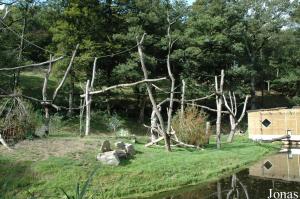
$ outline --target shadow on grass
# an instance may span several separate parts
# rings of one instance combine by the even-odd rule
[[[0,157],[0,189],[1,197],[2,199],[6,199],[15,198],[15,197],[18,193],[22,191],[23,192],[27,190],[36,179],[35,174],[31,169],[31,162],[27,161],[19,161],[13,162],[7,159],[4,159]]]

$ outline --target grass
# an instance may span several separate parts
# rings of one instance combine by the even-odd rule
[[[88,191],[88,195],[94,198],[131,198],[151,196],[160,192],[179,189],[184,186],[188,186],[211,181],[233,172],[244,167],[249,164],[258,160],[267,154],[275,151],[279,148],[273,145],[258,144],[241,137],[231,144],[223,144],[222,150],[216,150],[214,143],[210,144],[205,150],[196,150],[177,148],[170,153],[159,147],[149,148],[144,148],[143,143],[135,144],[137,152],[136,156],[132,159],[123,161],[120,167],[101,166],[94,158],[99,151],[100,142],[106,139],[105,135],[101,136],[92,136],[88,138],[79,138],[71,135],[67,132],[68,137],[52,135],[52,137],[30,142],[27,141],[17,144],[15,151],[11,152],[1,151],[0,160],[0,191],[2,198],[25,198],[32,194],[38,198],[61,198],[63,195],[61,188],[69,193],[74,190],[77,182],[83,183],[88,177],[90,173],[95,167],[100,166],[89,187]],[[145,140],[142,136],[137,140]],[[112,137],[110,141],[115,141]]]

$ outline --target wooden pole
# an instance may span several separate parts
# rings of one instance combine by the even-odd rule
[[[85,95],[86,109],[86,121],[85,136],[88,136],[90,132],[90,109],[91,107],[89,106],[90,100],[89,92],[90,86],[90,80],[87,80],[86,87]]]
[[[207,140],[207,144],[209,144],[210,133],[210,129],[211,127],[210,122],[206,122],[206,131],[205,132]]]
[[[85,103],[85,99],[83,100],[82,98],[80,101],[80,136],[82,136],[83,126],[83,116]]]
[[[149,82],[147,82],[146,85],[147,90],[153,109],[154,110],[160,124],[160,128],[162,132],[165,142],[165,146],[167,151],[171,151],[170,144],[169,142],[168,144],[168,136],[165,130],[163,117],[157,107],[157,105],[154,98],[151,87]],[[148,80],[148,73],[144,60],[144,56],[142,48],[142,44],[144,40],[145,34],[144,34],[139,42],[137,39],[138,52],[140,59],[141,66],[144,76],[144,80]]]
[[[218,79],[216,75],[215,77],[215,81],[216,99],[217,112],[216,129],[216,135],[217,149],[220,149],[221,147],[221,119],[222,114],[223,94],[224,76],[224,70],[222,70],[221,73],[220,86],[218,86]]]
[[[48,69],[45,76],[44,81],[42,92],[43,99],[43,103],[45,114],[44,129],[45,135],[49,135],[49,131],[50,131],[49,127],[50,119],[49,108],[49,104],[47,102],[48,95],[47,94],[47,90],[49,77],[52,69],[52,55],[50,55],[50,60],[49,64]]]
[[[185,93],[185,80],[182,80],[182,88],[181,103],[181,120],[183,118],[184,114],[184,107]]]

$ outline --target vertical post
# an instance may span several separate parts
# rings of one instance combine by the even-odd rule
[[[206,131],[205,132],[207,140],[207,144],[209,144],[210,134],[209,136],[210,132],[210,125],[211,127],[210,122],[206,122]]]
[[[217,112],[216,129],[216,135],[217,149],[220,149],[221,147],[221,120],[222,113],[223,95],[224,75],[224,70],[221,71],[220,85],[218,87],[218,79],[216,75],[215,77],[215,81],[216,99]]]
[[[44,111],[45,109],[45,123],[44,121],[45,128],[44,131],[45,129],[45,134],[48,135],[49,135],[50,128],[49,127],[50,119],[49,108],[47,103],[46,105],[43,106],[45,106]]]
[[[184,114],[184,107],[185,93],[185,80],[182,80],[182,87],[181,102],[181,120],[183,118]]]
[[[222,191],[221,184],[218,180],[217,185],[217,195],[218,199],[222,199]]]
[[[71,69],[70,74],[70,83],[69,98],[69,103],[68,101],[69,105],[68,116],[71,117],[73,113],[73,105],[74,89],[74,75],[75,77],[73,69]]]
[[[52,68],[52,55],[50,55],[50,61],[49,66],[44,79],[43,90],[42,88],[43,103],[45,114],[45,119],[44,124],[45,130],[44,128],[45,134],[46,135],[50,134],[49,133],[50,114],[49,113],[49,105],[47,101],[47,93],[48,81]]]
[[[84,100],[82,99],[81,98],[80,105],[80,136],[82,136],[83,124],[82,125],[83,119],[83,115],[84,111],[85,99]]]
[[[90,104],[90,98],[89,94],[90,84],[90,80],[87,80],[86,86],[85,99],[86,105],[85,103],[86,107],[86,121],[85,136],[88,136],[90,132],[90,107],[91,109]]]

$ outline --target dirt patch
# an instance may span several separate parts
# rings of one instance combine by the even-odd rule
[[[98,149],[101,141],[93,140],[94,141],[81,139],[80,138],[76,139],[54,138],[56,139],[41,139],[32,141],[28,140],[21,141],[14,146],[12,151],[8,151],[7,149],[0,145],[0,154],[6,155],[13,156],[20,160],[30,160],[35,161],[48,159],[49,156],[56,157],[61,157],[65,156],[69,154],[80,154],[85,151],[89,150],[93,150]]]

